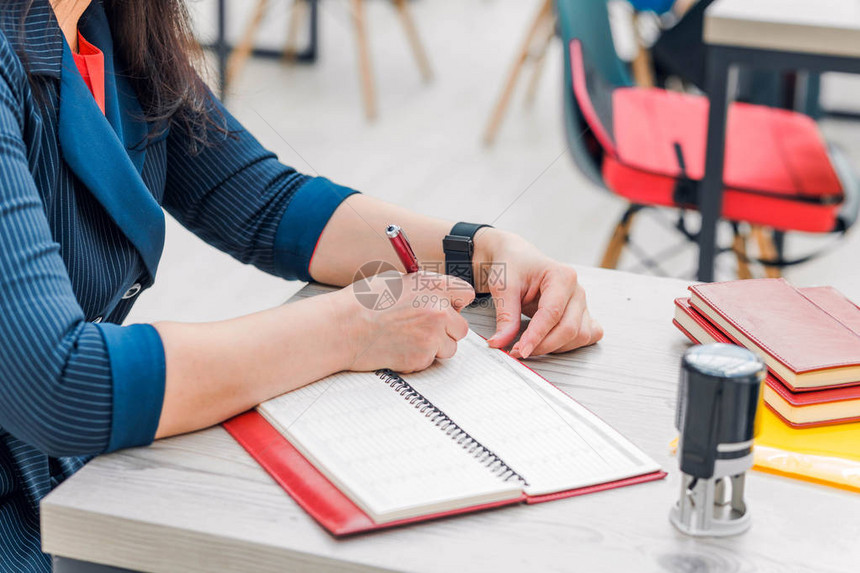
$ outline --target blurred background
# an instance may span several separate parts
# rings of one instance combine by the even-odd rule
[[[550,13],[542,15],[544,0],[322,0],[317,3],[316,60],[307,62],[307,53],[281,58],[285,46],[301,53],[311,41],[311,5],[295,0],[227,0],[223,6],[225,41],[233,51],[225,104],[260,141],[288,165],[433,216],[486,223],[518,233],[558,260],[577,265],[598,266],[627,202],[586,177],[571,157],[564,121],[564,52]],[[265,275],[211,248],[172,221],[168,221],[167,242],[156,285],[136,303],[129,322],[164,320],[200,321],[232,317],[277,305],[302,286]],[[829,246],[827,253],[806,263],[784,268],[782,274],[796,285],[831,284],[860,302],[860,236],[850,230],[846,235],[790,233],[785,240],[786,259]],[[860,169],[860,110],[860,77],[826,73],[820,80],[820,107],[812,112],[824,137],[842,148],[854,169]],[[608,2],[614,47],[622,61],[650,65],[647,49],[681,19],[690,2],[662,14],[635,11],[626,0]],[[652,254],[677,246],[677,252],[659,258],[660,274],[695,279],[698,249],[674,229],[678,214],[674,209],[656,209],[638,216],[633,234],[637,247]],[[210,48],[218,42],[218,0],[190,1],[200,43]],[[717,258],[716,279],[737,278],[739,257],[728,251]],[[625,248],[616,264],[619,269],[651,274],[655,272]],[[511,90],[503,89],[530,33],[534,31],[520,77]],[[207,49],[208,78],[215,91],[219,89],[217,49]],[[700,93],[690,82],[657,74],[658,85]],[[488,145],[487,131],[501,95],[511,94]],[[732,244],[732,227],[724,222],[719,229],[721,244]],[[426,54],[426,63],[414,53],[412,41]],[[764,277],[764,269],[752,262],[752,273]],[[693,230],[697,224],[695,212],[688,219]]]

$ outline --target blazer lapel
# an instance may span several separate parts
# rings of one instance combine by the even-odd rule
[[[149,133],[149,127],[143,119],[142,109],[127,79],[118,68],[114,53],[113,44],[108,21],[100,2],[93,2],[83,16],[79,24],[79,28],[86,39],[101,50],[104,55],[105,69],[105,116],[121,141],[138,172],[142,170],[146,152],[146,139]]]
[[[101,112],[78,71],[68,44],[63,41],[63,50],[59,118],[59,140],[66,163],[102,205],[139,252],[150,275],[154,277],[164,244],[165,225],[163,212],[140,176],[139,169],[144,160],[143,141],[146,135],[145,124],[142,131],[139,122],[122,119],[128,115],[121,107],[133,94],[129,91],[120,97],[114,78],[108,84],[108,77],[115,78],[112,67],[107,66],[110,51],[105,51],[106,73],[106,115]],[[142,149],[128,153],[125,141]]]

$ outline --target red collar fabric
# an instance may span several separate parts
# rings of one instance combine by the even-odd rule
[[[78,52],[73,54],[78,70],[102,112],[105,113],[105,80],[104,76],[105,72],[104,55],[98,48],[90,43],[78,31]]]

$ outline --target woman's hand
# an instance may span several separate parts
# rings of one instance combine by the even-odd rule
[[[351,346],[352,359],[348,370],[365,371],[388,368],[405,373],[422,370],[430,366],[436,358],[450,358],[455,354],[458,342],[468,334],[468,323],[460,314],[460,310],[469,304],[475,297],[474,289],[465,282],[455,278],[431,273],[418,273],[403,275],[394,270],[359,281],[335,293],[345,310],[347,337]]]
[[[512,356],[523,358],[533,355],[563,352],[596,343],[603,337],[602,327],[591,317],[587,309],[585,291],[578,282],[576,272],[570,267],[559,263],[547,257],[521,237],[490,228],[479,230],[475,238],[476,279],[479,292],[491,292],[495,303],[497,319],[497,331],[489,340],[490,347],[507,348],[514,340],[521,326],[521,312],[533,319],[511,351]]]

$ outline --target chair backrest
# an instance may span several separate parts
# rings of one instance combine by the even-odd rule
[[[573,92],[571,71],[570,44],[573,39],[579,39],[589,59],[589,64],[610,84],[617,87],[633,85],[626,64],[618,57],[613,40],[606,0],[555,0],[558,31],[563,44],[564,62],[564,92],[565,126],[569,148],[573,159],[580,170],[590,179],[599,185],[604,186],[600,170],[599,159],[593,150],[589,150],[584,137],[588,133],[588,128]]]

